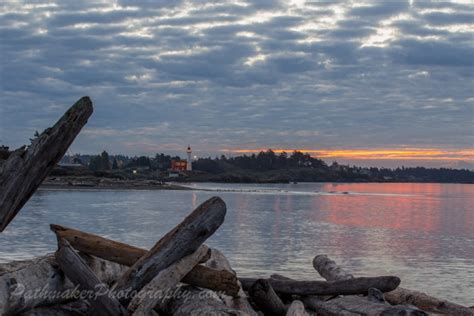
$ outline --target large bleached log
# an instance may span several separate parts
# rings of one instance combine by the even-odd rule
[[[237,295],[231,295],[233,296],[219,294],[219,296],[224,303],[231,308],[237,310],[245,315],[249,315],[253,316],[257,314],[252,307],[249,302],[247,296],[241,286],[240,282],[236,281],[238,282],[238,290]],[[211,249],[211,258],[204,264],[209,268],[225,271],[231,273],[235,276],[236,275],[227,259],[223,254],[223,253],[216,249]]]
[[[378,277],[363,277],[346,280],[330,282],[320,281],[305,281],[269,279],[268,280],[273,288],[277,293],[301,295],[344,295],[367,294],[369,288],[376,288],[384,292],[393,291],[400,283],[400,278],[393,276],[382,276]],[[245,291],[250,289],[250,288],[257,279],[251,278],[239,278]]]
[[[62,240],[59,248],[55,255],[57,263],[66,276],[70,280],[75,284],[79,285],[80,289],[84,291],[88,291],[92,294],[89,300],[95,313],[99,315],[108,315],[112,316],[129,315],[120,303],[109,291],[108,286],[100,281],[99,279],[80,256],[75,252],[66,240]]]
[[[65,239],[70,243],[72,247],[82,252],[107,260],[128,266],[132,266],[136,261],[147,253],[147,250],[104,238],[100,236],[59,225],[51,224],[50,227],[57,237]],[[201,287],[217,291],[222,291],[231,296],[236,296],[240,288],[235,274],[223,269],[214,269],[201,265],[197,265],[183,278],[182,282]]]
[[[474,316],[474,310],[464,306],[431,296],[421,292],[402,288],[398,288],[393,291],[385,293],[385,299],[390,303],[395,305],[398,304],[410,304],[416,306],[421,309],[428,312],[439,314],[470,316]]]
[[[65,302],[73,298],[77,294],[77,290],[70,280],[64,277],[63,273],[59,268],[53,255],[46,256],[26,261],[16,261],[0,265],[0,315],[13,315],[41,305],[53,305]],[[81,253],[82,258],[103,283],[110,284],[114,282],[126,271],[126,267],[115,263],[96,258]]]
[[[427,312],[442,314],[471,315],[474,315],[473,311],[467,307],[444,300],[433,297],[421,292],[419,292],[399,287],[394,290],[384,294],[385,298],[389,303],[394,305],[405,304],[411,304]],[[353,276],[341,268],[337,266],[337,264],[325,255],[317,255],[313,261],[314,268],[328,281],[353,278]]]
[[[310,315],[306,312],[304,304],[300,301],[298,300],[294,300],[291,304],[287,311],[286,316],[307,316]]]
[[[369,316],[384,316],[395,315],[418,316],[424,316],[428,315],[426,312],[419,310],[413,306],[409,305],[401,305],[393,306],[385,302],[383,298],[383,293],[376,289],[370,289],[367,297],[351,296],[340,297],[327,301],[320,300],[314,297],[306,297],[302,299],[308,308],[315,311],[317,315],[326,316],[337,316],[341,315],[348,316],[358,316],[362,315]]]
[[[131,266],[129,270],[119,280],[114,288],[115,291],[122,293],[137,291],[141,290],[149,282],[161,271],[180,259],[196,251],[208,237],[210,237],[220,226],[223,223],[226,212],[226,206],[223,200],[218,197],[213,197],[203,203],[190,214],[178,225],[158,241],[152,249]],[[121,303],[127,306],[131,299],[127,294],[120,297]]]
[[[350,274],[337,265],[334,261],[328,258],[327,255],[321,254],[323,255],[318,255],[314,257],[313,262],[313,266],[318,273],[324,278],[328,281],[335,281],[352,279],[355,277],[351,274]]]
[[[145,286],[142,289],[132,300],[128,306],[129,313],[138,316],[147,316],[162,298],[160,294],[164,293],[167,290],[175,288],[182,278],[207,255],[209,248],[202,244],[194,253],[183,258],[177,261],[165,269],[159,272],[155,278]]]
[[[63,156],[92,113],[93,109],[91,100],[87,97],[83,97],[72,106],[59,120],[54,126],[43,131],[32,143],[28,148],[23,147],[18,149],[11,153],[7,160],[0,167],[0,232],[2,232],[12,220]]]
[[[250,296],[254,302],[265,315],[273,315],[277,316],[282,315],[286,315],[286,307],[278,296],[273,289],[268,281],[264,279],[258,279],[251,287],[249,291]]]

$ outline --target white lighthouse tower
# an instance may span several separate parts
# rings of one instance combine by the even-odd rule
[[[191,157],[192,151],[190,146],[189,145],[186,151],[187,155],[187,163],[186,170],[188,171],[192,171],[192,162]]]

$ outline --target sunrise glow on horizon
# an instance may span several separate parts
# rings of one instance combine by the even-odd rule
[[[293,149],[285,149],[280,148],[271,150],[278,154],[284,152],[291,154],[294,150],[307,153],[314,157],[324,159],[334,158],[335,159],[368,160],[418,160],[451,161],[474,161],[474,150],[470,149],[456,150],[445,150],[441,149],[427,148],[379,149],[301,149],[297,148]],[[262,148],[255,149],[225,149],[220,151],[225,153],[242,154],[249,154],[269,150]]]

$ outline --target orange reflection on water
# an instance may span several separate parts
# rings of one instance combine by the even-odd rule
[[[426,232],[436,230],[440,224],[440,200],[425,195],[439,194],[440,186],[436,184],[432,185],[423,185],[423,192],[417,192],[413,184],[392,184],[380,187],[373,184],[328,184],[323,186],[324,191],[350,192],[346,195],[331,195],[321,197],[327,212],[326,220],[336,224],[359,227],[386,228],[400,230],[417,230]]]
[[[379,183],[325,183],[322,190],[329,192],[333,191],[342,192],[355,192],[397,194],[407,194],[411,195],[422,194],[431,194],[433,195],[442,193],[443,190],[446,190],[446,184],[432,183],[385,183],[382,185]],[[465,189],[465,184],[461,188]]]
[[[282,214],[281,213],[282,211],[280,205],[280,196],[277,196],[274,201],[274,206],[273,206],[275,213],[275,222],[273,226],[274,232],[275,237],[279,238],[280,237],[281,217]]]

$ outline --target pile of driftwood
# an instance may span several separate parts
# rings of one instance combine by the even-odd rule
[[[325,280],[296,280],[275,274],[267,278],[238,278],[225,256],[218,250],[203,244],[224,223],[226,204],[218,197],[213,197],[196,208],[179,224],[159,239],[150,251],[70,228],[52,224],[50,229],[57,235],[58,249],[54,254],[31,260],[0,265],[0,315],[234,315],[425,315],[429,313],[457,315],[474,315],[472,309],[432,297],[420,292],[399,288],[400,280],[397,276],[356,277],[344,271],[325,255],[315,256],[313,266]],[[59,160],[92,113],[92,104],[86,96],[80,100],[51,128],[43,132],[29,147],[16,150],[0,166],[0,231],[4,230]]]

